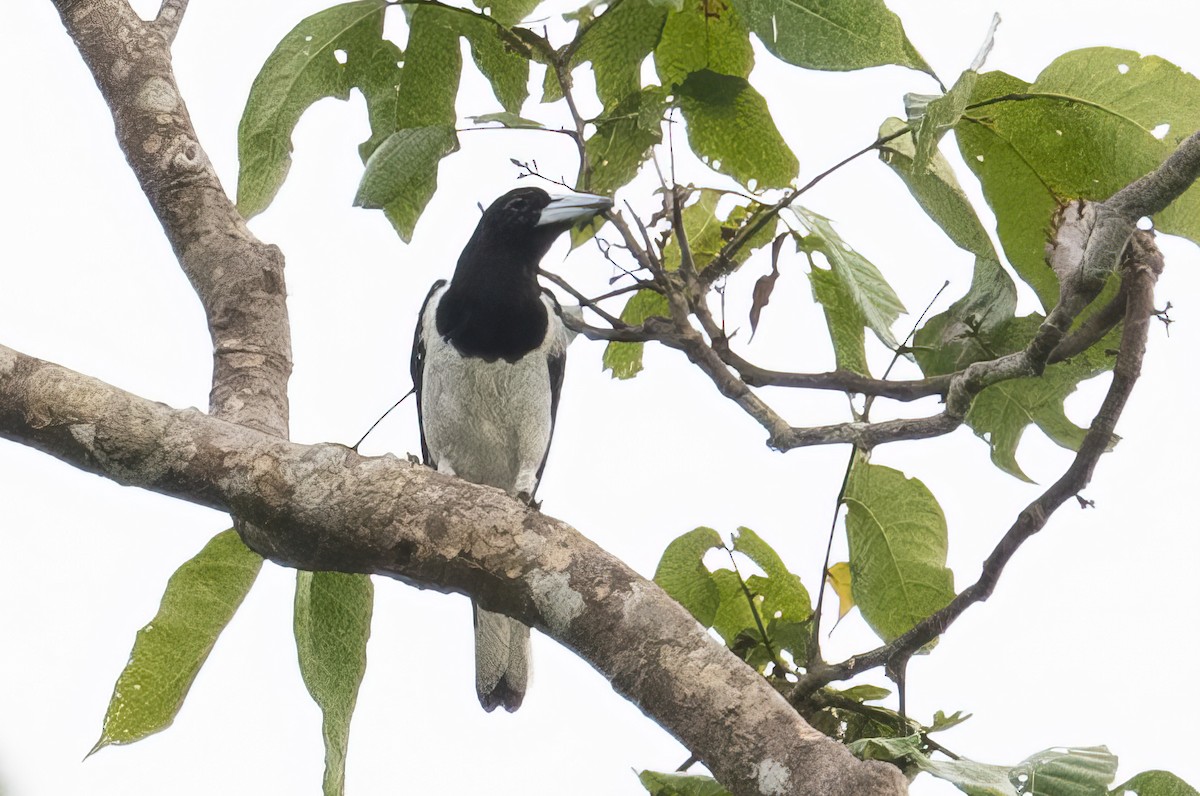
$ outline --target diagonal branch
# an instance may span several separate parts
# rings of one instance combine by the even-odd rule
[[[262,243],[250,231],[228,197],[195,132],[173,74],[168,39],[161,24],[178,24],[185,4],[182,0],[165,0],[158,22],[146,22],[136,15],[125,0],[53,0],[64,25],[93,74],[102,95],[113,114],[117,139],[181,265],[203,305],[214,347],[213,387],[209,404],[214,415],[285,437],[288,427],[287,382],[292,366],[282,255],[276,247]]]
[[[131,395],[101,382],[0,346],[0,436],[44,451],[75,466],[125,484],[145,488],[232,513],[248,521],[244,538],[255,550],[288,567],[378,574],[439,591],[469,594],[485,608],[506,613],[542,630],[590,662],[616,689],[691,749],[735,795],[812,793],[827,796],[899,796],[908,790],[901,772],[886,764],[857,761],[846,748],[807,725],[770,683],[707,634],[680,604],[564,523],[532,510],[498,490],[468,483],[392,456],[366,458],[339,444],[300,445],[191,410],[178,410]]]
[[[172,44],[177,34],[188,4],[188,0],[164,0],[154,21],[155,26],[166,41],[168,45]]]

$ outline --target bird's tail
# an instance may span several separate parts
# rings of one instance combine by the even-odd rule
[[[485,611],[474,605],[476,669],[476,687],[479,700],[484,710],[490,712],[500,705],[510,712],[516,711],[522,703],[528,681],[530,654],[529,627],[504,615]]]

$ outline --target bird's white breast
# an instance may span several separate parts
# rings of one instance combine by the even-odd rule
[[[536,485],[536,473],[547,452],[552,428],[549,358],[563,352],[571,336],[561,322],[550,299],[544,296],[548,318],[547,334],[541,345],[512,364],[502,359],[492,362],[462,355],[436,331],[436,309],[445,291],[444,287],[430,298],[421,321],[425,353],[421,398],[423,428],[432,463],[470,481],[502,488],[514,494],[522,490],[530,494]]]

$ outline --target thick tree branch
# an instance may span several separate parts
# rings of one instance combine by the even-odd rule
[[[236,514],[250,522],[245,539],[255,550],[288,567],[378,574],[436,590],[469,594],[486,608],[507,613],[542,630],[588,660],[626,697],[687,745],[734,794],[861,796],[906,793],[906,781],[896,768],[857,760],[842,746],[808,726],[768,682],[713,639],[665,593],[562,522],[530,510],[498,490],[474,485],[391,456],[369,459],[337,444],[304,446],[202,414],[147,401],[61,367],[0,347],[0,436],[40,449],[89,472]]]
[[[93,74],[114,119],[118,142],[148,199],[182,267],[203,304],[214,346],[214,370],[210,407],[214,415],[281,436],[287,436],[288,418],[287,382],[291,369],[290,331],[287,320],[282,253],[256,239],[227,196],[208,157],[200,145],[172,72],[169,43],[185,5],[181,0],[165,0],[158,22],[145,22],[122,0],[54,0],[64,25]]]

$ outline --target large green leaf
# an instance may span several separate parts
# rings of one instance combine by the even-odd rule
[[[843,71],[887,64],[896,64],[932,73],[930,68],[905,36],[900,19],[878,0],[735,0],[734,4],[746,23],[773,55],[795,65],[815,69]]]
[[[953,86],[942,96],[935,99],[926,105],[923,113],[914,131],[915,146],[912,169],[919,174],[925,170],[941,138],[958,123],[971,99],[979,75],[971,69],[963,72]]]
[[[197,555],[182,565],[170,578],[156,616],[138,632],[128,662],[118,678],[104,720],[101,736],[91,753],[111,744],[128,744],[171,726],[196,676],[222,632],[242,602],[260,571],[263,559],[246,547],[232,528],[213,537]]]
[[[762,598],[761,605],[764,620],[773,619],[795,623],[806,622],[811,618],[812,608],[810,595],[798,576],[790,572],[774,549],[752,530],[741,526],[733,538],[733,549],[754,561],[764,572],[766,576],[752,575],[746,578],[747,585],[755,595]]]
[[[1030,480],[1017,463],[1016,451],[1025,429],[1034,423],[1057,444],[1072,450],[1078,449],[1086,432],[1067,418],[1064,409],[1064,400],[1075,391],[1080,382],[1111,369],[1114,363],[1112,351],[1119,345],[1119,331],[1115,331],[1086,351],[1068,361],[1048,366],[1041,376],[1009,380],[992,385],[975,398],[964,420],[975,432],[989,443],[993,464],[1026,482]],[[1039,314],[1014,319],[998,328],[988,339],[996,357],[1026,346],[1043,319]]]
[[[605,108],[610,108],[641,89],[641,64],[659,42],[668,9],[647,0],[621,0],[583,29],[570,63],[572,68],[585,62],[591,62],[598,95]],[[562,96],[544,88],[544,102]],[[555,78],[548,74],[547,85]]]
[[[459,24],[464,15],[451,10],[431,5],[413,7],[409,13],[409,38],[400,79],[396,129],[436,126],[453,126],[457,119],[455,107],[462,67],[462,60],[459,44]]]
[[[467,14],[458,14],[455,21],[460,32],[470,43],[473,57],[480,70],[489,81],[498,100],[508,113],[518,114],[528,96],[528,84],[530,69],[530,61],[512,46],[511,42],[505,37],[501,28],[485,19]]]
[[[704,69],[688,75],[678,88],[677,99],[687,125],[688,141],[694,153],[713,169],[730,176],[751,190],[788,186],[798,173],[798,161],[782,138],[763,97],[743,78]]]
[[[974,209],[959,184],[947,160],[937,151],[932,152],[926,169],[918,171],[913,168],[915,150],[912,135],[904,135],[891,141],[879,150],[881,158],[903,180],[918,203],[956,245],[976,256],[970,289],[946,311],[929,319],[915,336],[915,356],[926,375],[954,372],[976,361],[995,357],[991,336],[1015,315],[1016,289],[1011,278],[1003,268],[987,234]],[[907,125],[899,119],[888,119],[881,128],[880,135],[885,136],[903,129]]]
[[[652,580],[684,607],[706,628],[712,625],[720,603],[720,595],[710,573],[703,563],[704,556],[710,550],[724,546],[719,535],[711,528],[699,527],[673,540],[664,551]]]
[[[644,343],[638,342],[609,342],[606,347],[602,359],[604,369],[610,370],[614,379],[631,379],[644,368],[642,364]],[[621,320],[632,325],[641,324],[650,316],[671,317],[666,297],[656,291],[643,289],[635,293],[628,301],[620,316]]]
[[[369,576],[343,573],[298,571],[294,613],[294,629],[301,673],[308,691],[322,711],[322,728],[325,750],[324,796],[341,796],[343,792],[350,723],[366,666],[366,645],[369,637],[373,600],[373,588]]]
[[[1123,784],[1113,789],[1112,794],[1116,796],[1132,792],[1141,796],[1200,796],[1199,792],[1184,781],[1170,772],[1155,770],[1139,774]]]
[[[970,796],[1020,796],[1010,778],[1010,769],[1006,766],[985,764],[966,759],[948,760],[932,760],[922,755],[915,755],[911,758],[921,770],[948,781]]]
[[[846,522],[854,598],[865,620],[882,639],[890,641],[906,632],[920,621],[947,605],[954,598],[953,574],[946,566],[948,540],[945,518],[936,500],[923,483],[891,468],[871,464],[860,456],[855,462],[848,480],[844,500],[847,506]]]
[[[689,74],[706,69],[722,74],[747,78],[755,62],[748,32],[734,8],[720,0],[687,0],[679,11],[669,14],[663,28],[661,38],[654,52],[655,64],[659,78],[664,86],[669,87],[682,83]]]
[[[896,350],[899,345],[891,330],[891,326],[906,309],[878,269],[853,249],[835,231],[830,220],[804,208],[794,207],[796,215],[809,231],[800,241],[801,248],[809,252],[818,251],[825,255],[847,295],[864,318],[867,325],[889,349]]]
[[[1119,761],[1105,746],[1080,748],[1058,748],[1048,749],[1031,756],[1011,770],[1010,776],[1022,784],[1022,793],[1031,796],[1103,796],[1114,779]]]
[[[969,110],[955,128],[960,150],[981,181],[986,199],[996,215],[999,236],[1009,260],[1022,278],[1031,284],[1047,307],[1056,301],[1059,286],[1044,260],[1045,237],[1058,204],[1074,198],[1102,199],[1158,166],[1185,137],[1200,127],[1200,81],[1161,59],[1112,48],[1095,48],[1070,52],[1056,60],[1031,84],[1000,72],[981,73],[973,97],[973,103],[989,102]],[[1194,186],[1155,219],[1158,229],[1200,241],[1200,189]]]
[[[436,190],[437,180],[437,165],[442,158],[459,148],[454,126],[429,126],[398,130],[386,139],[372,154],[368,161],[354,201],[355,206],[382,209],[405,242],[410,241],[418,218]]]
[[[652,150],[662,139],[662,122],[666,106],[664,92],[659,87],[650,87],[630,95],[593,121],[596,129],[585,143],[585,150],[591,171],[579,185],[580,190],[610,196],[633,179]]]
[[[711,777],[678,773],[668,773],[645,770],[638,774],[641,783],[652,796],[730,796],[729,792]]]
[[[365,94],[374,138],[379,135],[379,124],[390,133],[390,112],[395,112],[400,50],[382,37],[386,0],[361,0],[332,7],[304,19],[282,39],[267,59],[252,86],[238,129],[239,166],[238,209],[248,219],[267,208],[285,179],[291,163],[291,134],[302,113],[315,102],[328,96],[346,100],[352,87],[357,87]]]
[[[534,9],[540,4],[541,0],[474,0],[476,7],[490,12],[491,17],[505,26],[511,26],[517,24],[531,14]]]
[[[813,267],[808,274],[815,300],[822,306],[834,351],[836,368],[864,375],[869,375],[869,368],[866,360],[864,331],[867,326],[867,321],[848,289],[833,270]]]

